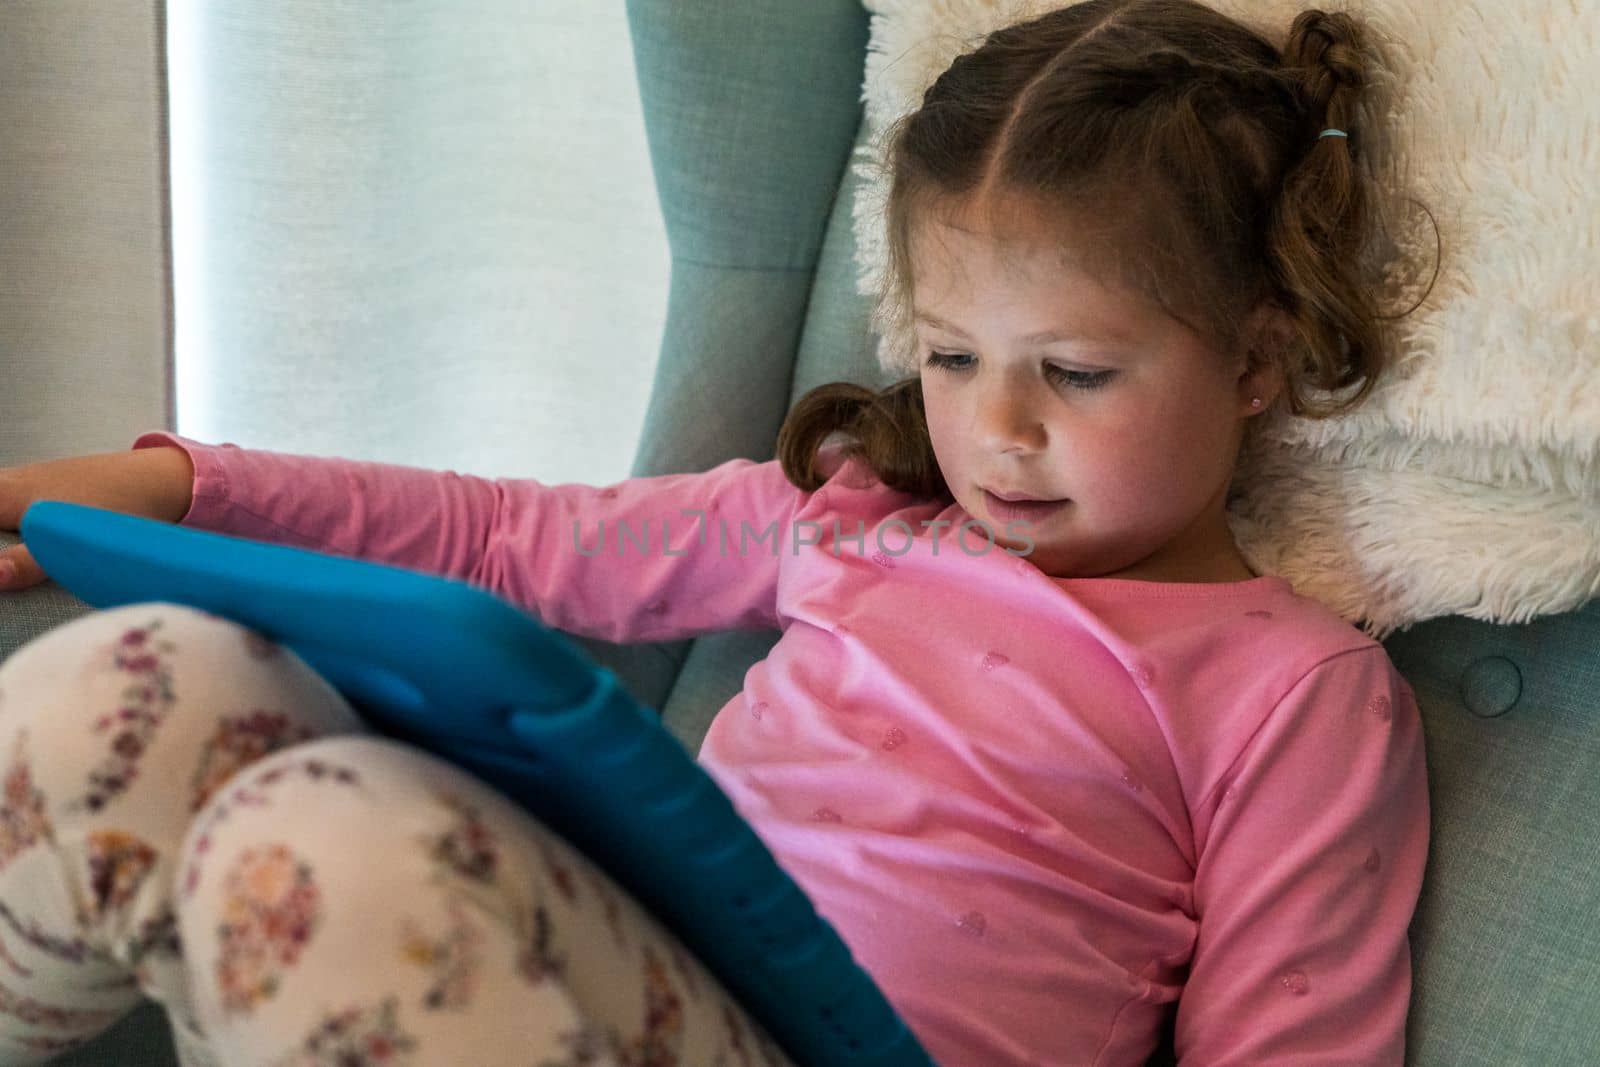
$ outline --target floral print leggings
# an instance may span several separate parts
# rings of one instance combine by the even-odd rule
[[[164,1005],[183,1067],[422,1065],[790,1067],[777,1046],[688,951],[604,872],[517,805],[452,764],[373,733],[334,688],[294,653],[229,620],[174,603],[142,603],[84,615],[34,638],[0,666],[0,1064],[36,1064],[92,1037],[148,996]]]

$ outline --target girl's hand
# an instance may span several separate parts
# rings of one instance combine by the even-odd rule
[[[15,467],[0,467],[0,531],[19,531],[23,513],[34,501],[51,500],[80,504],[178,524],[191,508],[194,468],[185,450],[171,445],[144,449],[80,456]],[[48,577],[22,543],[0,550],[0,591],[17,591],[38,584]],[[9,572],[7,564],[15,566],[15,574]]]

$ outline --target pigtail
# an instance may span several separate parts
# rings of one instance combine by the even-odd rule
[[[1310,9],[1294,18],[1283,51],[1282,72],[1297,89],[1305,112],[1301,155],[1286,173],[1266,230],[1268,268],[1302,343],[1299,361],[1284,358],[1284,393],[1290,413],[1320,418],[1341,414],[1358,406],[1373,388],[1385,366],[1389,343],[1374,302],[1376,286],[1360,269],[1378,222],[1373,208],[1378,200],[1362,153],[1361,100],[1372,60],[1361,24],[1347,14]],[[1355,392],[1323,403],[1311,398],[1308,390],[1338,391],[1353,386]],[[1321,135],[1329,128],[1345,131],[1345,137]]]
[[[778,435],[777,452],[785,476],[800,489],[813,492],[826,480],[816,463],[818,450],[830,436],[844,436],[843,455],[862,457],[881,481],[889,487],[927,500],[951,497],[937,463],[928,432],[920,379],[914,376],[877,391],[844,380],[819,386],[802,395],[787,417]]]

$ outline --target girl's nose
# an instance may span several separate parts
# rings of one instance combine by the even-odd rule
[[[1024,389],[1001,385],[990,389],[980,397],[974,420],[974,430],[979,444],[989,451],[1000,452],[1020,451],[1027,452],[1042,450],[1046,443],[1046,431],[1036,406],[1023,395]]]

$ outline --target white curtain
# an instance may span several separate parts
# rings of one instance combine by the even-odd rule
[[[427,466],[467,473],[601,484],[627,476],[646,408],[665,316],[670,258],[653,185],[623,4],[487,0],[468,5],[438,0],[172,0],[166,6],[170,96],[177,431],[209,442]]]

